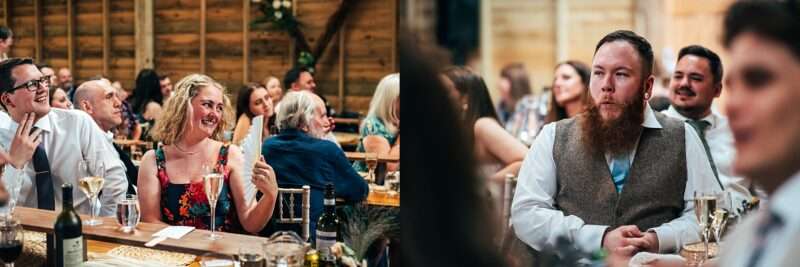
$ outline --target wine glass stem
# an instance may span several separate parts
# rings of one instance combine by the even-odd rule
[[[211,227],[211,236],[213,237],[215,234],[215,206],[217,205],[212,204],[211,207],[211,223],[210,221]]]
[[[97,197],[98,196],[94,195],[90,198],[90,208],[91,220],[92,222],[96,221],[96,216],[95,207],[96,205]]]

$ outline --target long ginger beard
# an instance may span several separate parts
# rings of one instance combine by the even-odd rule
[[[644,109],[645,105],[644,101],[643,90],[640,90],[640,92],[632,101],[625,103],[616,103],[623,110],[617,118],[604,120],[597,105],[593,105],[586,111],[586,115],[580,120],[583,142],[592,153],[607,153],[613,155],[618,155],[623,153],[627,153],[633,149],[643,128],[641,124],[644,122]]]

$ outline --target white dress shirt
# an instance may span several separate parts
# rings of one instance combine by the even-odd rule
[[[88,114],[77,110],[54,109],[38,120],[34,126],[42,129],[42,143],[45,149],[50,166],[56,210],[61,209],[62,197],[61,185],[65,183],[73,183],[73,196],[74,206],[79,213],[89,214],[89,202],[87,197],[79,188],[79,180],[78,164],[80,160],[97,157],[104,159],[105,169],[103,192],[99,199],[102,204],[100,211],[101,216],[114,216],[118,200],[124,199],[127,188],[127,182],[124,166],[120,160],[116,151],[108,141],[104,133]],[[35,178],[32,160],[24,168],[24,174],[19,177],[14,177],[12,169],[7,167],[3,174],[3,180],[22,179],[17,205],[36,208],[38,205]],[[0,141],[5,147],[9,147],[19,124],[5,116],[0,119],[5,121],[0,124]]]
[[[727,118],[713,110],[709,115],[701,119],[710,123],[710,125],[705,132],[706,141],[709,147],[711,155],[716,166],[720,181],[731,194],[732,202],[734,205],[733,210],[740,208],[743,200],[749,201],[752,195],[749,189],[752,185],[751,181],[742,177],[735,175],[732,170],[732,165],[736,152],[733,143],[733,136],[729,126]],[[690,119],[682,115],[671,106],[662,113],[670,117],[685,121]],[[760,190],[756,190],[758,196],[762,201],[766,199],[766,194]]]
[[[800,201],[800,171],[787,181],[771,196],[769,206],[758,210],[756,214],[747,216],[744,221],[737,225],[732,233],[723,240],[719,266],[730,266],[735,267],[747,265],[754,252],[757,238],[757,229],[764,218],[770,212],[777,214],[783,222],[781,226],[777,226],[764,237],[764,249],[757,266],[797,266],[800,260],[800,235],[800,211],[796,206]]]
[[[553,248],[559,236],[565,236],[579,248],[587,252],[593,252],[601,249],[603,232],[610,226],[586,224],[581,218],[573,215],[567,216],[561,211],[554,208],[554,200],[557,187],[555,163],[553,157],[553,146],[556,133],[555,123],[549,123],[542,129],[525,158],[519,173],[519,178],[512,205],[511,221],[517,236],[523,241],[535,249],[539,250]],[[682,216],[652,229],[640,229],[656,231],[660,252],[670,252],[686,243],[699,241],[699,228],[694,211],[693,197],[695,191],[706,192],[719,192],[720,190],[714,177],[703,146],[697,134],[690,125],[685,124],[685,135],[687,178],[684,195],[685,207]],[[644,120],[642,126],[646,128],[662,128],[648,104],[645,108]],[[634,149],[627,155],[631,163],[635,158]],[[609,159],[609,170],[611,164]]]

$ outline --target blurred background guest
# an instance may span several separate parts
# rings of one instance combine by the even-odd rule
[[[8,54],[14,41],[13,34],[13,33],[9,27],[5,26],[0,26],[0,60],[4,60],[8,58]]]
[[[73,81],[73,77],[69,68],[63,67],[58,70],[57,75],[57,82],[58,82],[57,86],[63,89],[67,94],[71,102],[73,100],[75,87]]]
[[[549,104],[548,112],[545,118],[544,124],[576,116],[589,108],[592,104],[592,98],[589,92],[589,81],[590,69],[583,63],[576,61],[567,61],[557,65],[555,71],[555,76],[552,89],[551,97]]]
[[[224,131],[232,122],[232,113],[229,100],[225,94],[225,88],[209,77],[201,74],[191,74],[179,81],[174,98],[168,102],[163,115],[159,118],[153,131],[154,138],[162,142],[163,146],[147,152],[143,157],[138,178],[142,217],[142,221],[178,225],[188,225],[203,229],[210,229],[211,218],[215,221],[215,229],[221,231],[258,233],[271,218],[277,194],[274,171],[263,160],[258,161],[254,169],[252,181],[264,196],[258,202],[249,203],[244,195],[245,181],[242,176],[243,156],[239,148],[220,141]],[[204,165],[224,174],[224,182],[216,207],[216,213],[214,219],[209,216],[210,207],[203,188]]]
[[[258,116],[264,116],[265,131],[264,136],[268,136],[271,134],[269,124],[274,123],[273,115],[274,111],[273,103],[267,89],[263,85],[256,83],[251,83],[244,86],[239,90],[239,94],[237,98],[236,113],[237,121],[233,135],[233,144],[239,144],[246,136],[250,128],[252,118]]]
[[[152,122],[160,115],[165,98],[164,94],[162,93],[159,75],[152,69],[144,69],[139,72],[136,79],[132,102],[131,102],[134,113],[139,117],[141,121],[148,122]]]
[[[507,125],[515,113],[518,102],[532,93],[527,71],[522,63],[512,63],[503,67],[500,73],[500,77],[498,81],[498,90],[500,97],[500,99],[496,106],[499,121],[501,125]]]
[[[66,93],[63,89],[59,87],[55,87],[51,86],[49,90],[50,99],[50,103],[51,107],[65,109],[73,109],[73,104],[68,98]]]
[[[115,130],[117,138],[133,140],[140,140],[142,133],[142,128],[136,117],[128,100],[130,95],[128,91],[124,89],[119,81],[115,81],[111,84],[116,90],[117,95],[121,102],[122,122]]]
[[[504,179],[507,174],[517,175],[528,148],[508,133],[499,123],[486,86],[481,77],[464,67],[451,67],[444,70],[445,81],[451,93],[452,101],[462,108],[464,114],[462,118],[465,122],[467,135],[473,143],[475,155],[479,163],[478,168],[479,172],[490,184],[489,189],[500,207]]]
[[[277,77],[273,76],[268,76],[264,81],[264,85],[265,85],[270,97],[273,101],[276,108],[283,96],[284,92],[280,81]]]
[[[371,101],[369,111],[367,115],[361,124],[359,142],[356,151],[383,154],[395,154],[399,156],[400,151],[399,144],[400,120],[399,116],[400,106],[400,73],[394,73],[386,76],[378,83]],[[368,170],[363,161],[355,161],[353,167],[358,171],[363,172]],[[389,163],[386,170],[393,171],[397,170],[399,163]]]
[[[169,98],[172,94],[173,90],[173,86],[170,79],[168,75],[164,75],[159,77],[159,84],[162,97],[163,95],[162,103],[166,103]]]

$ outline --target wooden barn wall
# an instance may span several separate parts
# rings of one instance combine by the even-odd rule
[[[204,71],[228,87],[232,97],[246,81],[262,82],[266,77],[275,76],[281,79],[294,62],[290,56],[293,42],[287,34],[279,31],[269,31],[265,25],[251,25],[245,39],[244,11],[247,5],[244,0],[6,0],[0,6],[0,24],[8,23],[16,35],[10,57],[30,57],[58,68],[73,66],[73,76],[79,82],[101,74],[122,82],[124,87],[131,90],[136,76],[136,62],[135,21],[135,6],[138,1],[153,1],[153,64],[158,73],[169,75],[174,84],[187,74]],[[396,71],[397,0],[371,0],[360,2],[350,14],[339,34],[332,39],[323,57],[319,60],[316,77],[319,91],[337,108],[365,112],[376,85],[383,76]],[[331,14],[336,10],[341,1],[333,0],[293,0],[294,10],[311,47],[315,47]],[[250,3],[250,21],[261,15],[256,3]],[[203,37],[205,41],[205,50],[201,52]],[[205,18],[205,33],[201,26]],[[104,37],[104,25],[109,33]],[[104,1],[108,6],[104,13]]]

